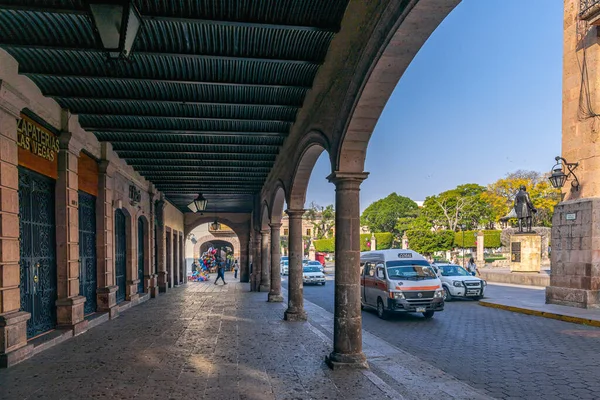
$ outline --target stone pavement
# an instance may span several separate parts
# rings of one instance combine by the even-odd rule
[[[266,302],[266,293],[249,293],[247,284],[234,283],[231,279],[228,286],[215,286],[211,283],[190,283],[123,313],[117,318],[39,354],[10,369],[0,371],[0,399],[78,399],[82,398],[141,399],[342,399],[390,398],[395,399],[487,399],[477,391],[431,366],[368,334],[364,338],[366,350],[373,368],[366,371],[331,371],[323,363],[324,358],[331,350],[332,314],[310,303],[306,304],[312,321],[307,323],[290,323],[282,321],[284,304]]]
[[[600,310],[596,309],[586,309],[549,304],[545,304],[545,288],[539,288],[527,287],[534,290],[524,290],[520,292],[518,296],[514,296],[511,292],[507,291],[497,293],[492,297],[480,301],[480,305],[499,309],[533,315],[586,325],[600,327]]]

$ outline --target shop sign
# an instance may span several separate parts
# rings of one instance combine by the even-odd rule
[[[18,120],[17,129],[17,142],[19,147],[32,153],[37,156],[49,161],[53,163],[59,150],[59,139],[49,131],[36,123],[25,117],[23,117]]]

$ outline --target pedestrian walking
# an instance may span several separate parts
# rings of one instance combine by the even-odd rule
[[[452,264],[459,265],[459,261],[457,256],[455,255],[452,261]]]
[[[473,276],[479,275],[479,271],[478,270],[475,262],[473,257],[472,256],[469,260],[467,267],[468,270],[471,274]]]
[[[220,261],[218,262],[217,273],[217,277],[214,283],[216,286],[219,279],[220,277],[223,282],[224,285],[228,285],[227,284],[224,279],[225,265],[226,264],[222,261]]]
[[[238,264],[238,260],[236,259],[233,267],[234,275],[234,279],[237,279],[238,272],[239,268]]]

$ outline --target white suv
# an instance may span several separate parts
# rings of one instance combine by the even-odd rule
[[[471,298],[475,300],[480,300],[483,296],[487,282],[477,277],[473,276],[462,267],[458,265],[450,264],[434,264],[432,266],[436,271],[442,283],[445,294],[444,301],[450,301],[455,297]]]

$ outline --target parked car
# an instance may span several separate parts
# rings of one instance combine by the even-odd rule
[[[280,267],[281,275],[285,275],[285,276],[289,275],[289,264],[287,260],[285,260],[280,262]]]
[[[485,288],[487,284],[485,280],[473,276],[461,266],[453,264],[435,264],[433,266],[441,280],[444,290],[444,297],[445,301],[451,301],[454,297],[470,298],[476,300],[483,298]]]
[[[305,265],[308,266],[315,266],[319,268],[321,272],[324,272],[324,269],[322,264],[318,261],[307,261],[309,262]]]
[[[406,313],[411,312],[422,313],[425,318],[433,318],[434,312],[444,311],[444,291],[440,280],[434,270],[423,256],[411,250],[389,249],[391,250],[370,251],[361,253],[360,259],[361,273],[361,308],[370,307],[376,309],[379,317],[384,319],[391,313]]]
[[[325,285],[326,281],[325,276],[321,270],[317,266],[313,265],[303,266],[303,284],[307,285],[308,284],[316,284]]]

